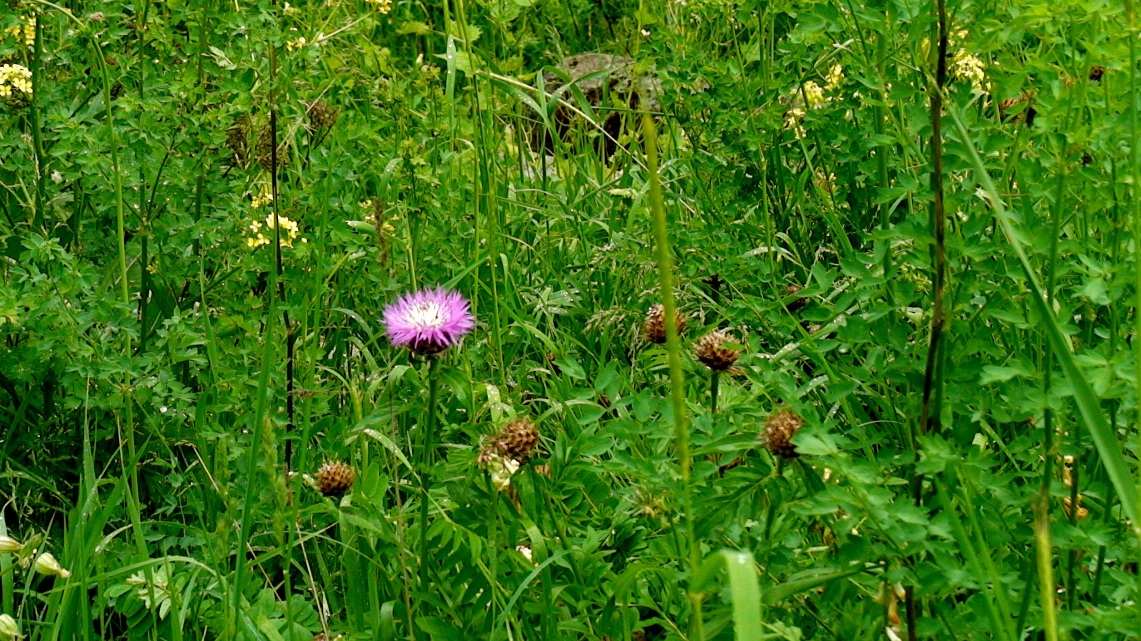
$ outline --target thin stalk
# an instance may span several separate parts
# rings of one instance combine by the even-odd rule
[[[940,430],[941,408],[932,406],[932,396],[938,396],[942,381],[936,374],[946,314],[944,307],[946,262],[945,233],[946,224],[943,181],[942,132],[943,92],[947,71],[946,56],[948,44],[948,26],[944,0],[935,0],[939,31],[939,45],[936,66],[935,85],[930,92],[930,107],[932,127],[931,145],[932,155],[931,187],[933,200],[930,224],[934,235],[933,259],[934,267],[932,316],[929,347],[926,362],[919,432],[923,434]]]
[[[1141,179],[1141,171],[1138,147],[1140,141],[1138,133],[1137,79],[1137,60],[1136,49],[1137,31],[1135,11],[1133,0],[1125,0],[1125,7],[1127,22],[1127,38],[1129,46],[1130,158],[1130,165],[1133,171],[1133,182],[1130,189],[1135,249],[1137,241],[1141,238],[1141,199],[1137,195],[1138,183]],[[1136,309],[1141,311],[1141,261],[1135,259],[1134,269],[1135,275]],[[1134,339],[1135,363],[1141,363],[1141,341]],[[1141,376],[1135,376],[1136,394],[1141,398]],[[1136,331],[1141,333],[1141,314],[1135,314]],[[1141,531],[1135,523],[1133,527],[1136,536],[1141,540]],[[1137,407],[1138,423],[1141,423],[1141,403]],[[1141,506],[1133,505],[1129,511],[1138,511]],[[1122,501],[1128,501],[1127,497],[1123,496]]]
[[[1058,641],[1057,617],[1055,603],[1055,592],[1049,522],[1048,516],[1044,508],[1046,501],[1040,499],[1035,510],[1036,514],[1034,526],[1037,557],[1041,605],[1043,612],[1043,630],[1047,641]]]
[[[676,304],[673,293],[673,258],[670,247],[660,181],[656,126],[648,111],[643,111],[643,129],[650,186],[650,200],[657,254],[657,266],[664,313],[673,413],[675,451],[679,461],[681,480],[680,501],[685,521],[685,532],[689,549],[690,579],[691,584],[699,571],[701,563],[701,551],[695,535],[693,506],[690,486],[692,465],[686,416],[684,381],[681,358],[681,348],[677,325]],[[693,608],[693,618],[690,624],[690,640],[703,641],[702,594],[691,591],[689,595]]]
[[[429,495],[432,477],[430,471],[437,419],[436,404],[438,393],[438,379],[437,372],[439,358],[431,355],[428,359],[428,369],[427,376],[429,381],[428,420],[422,436],[422,447],[419,458],[419,473],[421,488],[420,523],[420,554],[419,587],[422,592],[427,592],[429,587],[428,538]]]
[[[710,369],[710,394],[711,398],[710,405],[710,410],[711,414],[716,414],[717,410],[717,405],[719,393],[719,384],[721,372],[717,370]]]
[[[38,97],[41,93],[42,65],[42,24],[38,13],[33,12],[32,17],[34,24],[34,36],[33,55],[31,60],[32,90],[29,107],[32,121],[32,137],[37,166],[36,187],[36,200],[33,229],[38,230],[43,226],[45,218],[44,211],[46,200],[46,164],[42,138],[42,121]]]

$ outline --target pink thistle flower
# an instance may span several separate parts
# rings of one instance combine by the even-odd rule
[[[385,307],[383,316],[387,334],[393,345],[406,347],[422,355],[436,354],[455,344],[475,326],[474,318],[470,311],[468,302],[461,294],[439,287],[431,290],[422,290],[402,295],[396,302]]]

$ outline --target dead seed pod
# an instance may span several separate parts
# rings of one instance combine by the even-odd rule
[[[338,110],[322,99],[319,98],[305,104],[308,118],[308,128],[312,131],[317,131],[330,129],[336,124],[339,114]]]
[[[698,360],[711,369],[717,371],[724,371],[730,369],[734,365],[741,354],[741,350],[732,349],[726,346],[736,341],[729,332],[722,330],[715,330],[703,336],[694,346],[694,353]]]
[[[356,474],[352,467],[340,461],[330,461],[322,465],[314,476],[314,488],[324,496],[332,498],[339,498],[349,491],[356,479]]]
[[[763,446],[773,454],[784,459],[793,459],[799,456],[795,446],[791,441],[792,437],[802,428],[805,423],[804,419],[789,409],[783,409],[771,415],[766,421],[760,439]]]
[[[660,304],[654,304],[647,312],[643,325],[644,334],[652,343],[659,344],[664,344],[666,341],[666,332],[665,313],[664,306]],[[675,310],[675,320],[677,331],[679,335],[683,332],[687,324],[687,316],[679,310]]]

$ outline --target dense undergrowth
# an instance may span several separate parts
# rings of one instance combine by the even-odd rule
[[[154,1],[8,0],[0,4],[0,333],[0,639],[399,639],[1126,639],[1141,636],[1138,600],[1136,315],[1138,205],[1136,16],[1129,0],[774,2],[751,0]],[[403,293],[439,285],[464,294],[478,323],[460,344],[428,358],[390,344],[381,313]],[[558,64],[587,51],[621,55],[638,100],[618,91],[589,96]],[[674,297],[685,324],[678,341],[652,342],[646,312]]]

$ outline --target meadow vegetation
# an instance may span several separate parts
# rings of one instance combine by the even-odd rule
[[[0,640],[130,639],[503,641],[1133,639],[1141,637],[1138,475],[1141,183],[1137,42],[1141,32],[1132,0],[188,0],[0,0]]]

